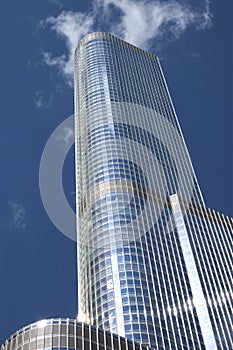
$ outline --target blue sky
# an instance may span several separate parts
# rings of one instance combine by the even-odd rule
[[[62,0],[25,1],[10,0],[0,2],[1,78],[0,158],[1,162],[0,183],[0,276],[1,280],[0,295],[0,343],[14,331],[26,324],[43,318],[56,316],[75,317],[77,308],[76,265],[76,244],[59,232],[50,220],[42,204],[39,188],[39,164],[44,147],[51,134],[61,122],[73,113],[73,97],[72,80],[74,47],[81,37],[90,31],[102,30],[111,32],[159,56],[163,67],[177,113],[206,204],[210,207],[228,215],[232,215],[232,116],[233,106],[231,94],[233,77],[232,64],[233,49],[231,40],[233,29],[231,22],[232,5],[229,0],[157,1],[106,0],[88,1]],[[74,207],[74,153],[72,147],[65,161],[63,172],[63,183],[68,202]]]

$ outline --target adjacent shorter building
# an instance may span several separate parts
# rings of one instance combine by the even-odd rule
[[[89,325],[84,324],[68,318],[55,318],[53,319],[48,319],[39,321],[28,325],[22,328],[15,333],[2,345],[1,350],[46,350],[44,349],[63,350],[71,349],[82,350],[153,350],[151,348],[140,345],[130,340],[125,339],[117,335],[107,332],[103,330],[99,330]]]

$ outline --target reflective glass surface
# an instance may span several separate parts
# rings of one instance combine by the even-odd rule
[[[2,345],[1,350],[74,350],[142,350],[150,350],[150,348],[144,347],[134,342],[102,330],[98,330],[95,328],[68,318],[56,318],[54,319],[42,320],[31,324],[21,329],[15,333]]]
[[[204,203],[166,84],[158,58],[106,33],[93,33],[84,38],[76,48],[75,87],[76,178],[78,241],[79,318],[85,322],[157,349],[183,350],[200,349],[227,349],[233,345],[232,334],[232,271],[232,254],[228,250],[232,245],[232,222],[221,216],[217,222],[208,219],[209,215]],[[215,310],[207,303],[209,297],[212,303],[216,295],[225,295],[226,304]],[[181,212],[173,211],[171,199],[173,195],[177,196]],[[197,295],[205,306],[204,315],[200,312]],[[198,287],[196,291],[193,275],[197,275]],[[221,256],[227,248],[226,258]],[[224,269],[219,268],[224,260]],[[214,236],[207,238],[211,231]]]

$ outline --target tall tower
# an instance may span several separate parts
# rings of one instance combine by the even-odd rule
[[[75,85],[76,178],[78,241],[78,284],[79,319],[96,327],[105,329],[143,344],[152,346],[158,349],[233,349],[232,319],[232,220],[206,208],[196,178],[159,62],[157,57],[108,34],[102,33],[92,33],[81,40],[76,50]]]

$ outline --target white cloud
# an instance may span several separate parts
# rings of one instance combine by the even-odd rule
[[[53,98],[53,94],[51,93],[48,95],[44,95],[46,94],[42,91],[40,90],[36,92],[33,98],[36,108],[41,109],[45,108],[46,109],[51,107]]]
[[[114,0],[104,0],[104,7],[105,11],[108,10],[110,5],[115,6],[122,14],[120,20],[112,25],[111,32],[114,32],[125,40],[135,45],[145,49],[149,49],[153,39],[160,39],[169,34],[178,37],[184,30],[190,26],[206,28],[210,22],[209,12],[205,9],[203,13],[198,12],[196,11],[188,5],[182,4],[180,2],[171,0],[166,2],[154,1]]]
[[[152,47],[154,40],[161,41],[166,39],[168,35],[177,38],[189,27],[197,29],[205,29],[209,27],[211,23],[211,17],[209,0],[203,0],[203,10],[192,7],[186,3],[176,0],[161,1],[159,0],[97,0],[92,3],[93,5],[89,12],[84,13],[80,12],[64,11],[57,17],[49,17],[43,23],[50,27],[58,36],[64,40],[68,51],[68,55],[63,54],[59,57],[52,57],[51,53],[46,52],[43,54],[44,62],[49,66],[56,66],[68,80],[72,85],[74,64],[74,52],[77,44],[82,37],[92,31],[106,31],[118,36],[127,41],[135,45],[148,50]]]
[[[14,200],[10,200],[8,204],[9,204],[10,210],[9,224],[9,228],[14,229],[25,229],[26,227],[26,211],[23,205],[20,200],[16,199]]]
[[[61,134],[56,137],[57,140],[60,140],[66,143],[66,144],[70,143],[70,141],[74,139],[74,130],[72,128],[65,126],[67,127],[64,127]]]
[[[65,54],[59,57],[52,57],[51,53],[45,52],[43,55],[44,62],[49,66],[57,66],[64,75],[64,76],[68,78],[68,81],[72,80],[73,76],[74,58],[74,54],[77,44],[81,38],[89,32],[90,32],[94,22],[95,15],[91,13],[91,14],[85,13],[68,11],[68,12],[63,11],[58,17],[50,17],[45,20],[43,24],[49,25],[52,30],[56,32],[57,36],[58,36],[65,40],[66,45],[68,50],[68,58]]]
[[[202,20],[200,24],[200,29],[204,29],[208,28],[212,26],[212,16],[210,8],[210,0],[204,0],[205,7],[203,12],[202,13]]]
[[[37,108],[40,109],[44,106],[44,98],[39,90],[38,93],[37,91],[34,98],[34,102]]]

